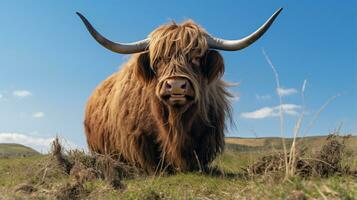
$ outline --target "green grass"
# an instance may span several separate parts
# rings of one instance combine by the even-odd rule
[[[242,198],[253,199],[284,199],[288,197],[293,190],[302,191],[308,196],[319,199],[322,195],[317,191],[319,190],[329,197],[338,197],[342,199],[353,199],[357,198],[357,181],[351,177],[333,177],[326,179],[307,180],[297,179],[290,182],[280,183],[270,183],[265,180],[247,180],[238,178],[234,179],[211,177],[200,174],[179,174],[174,176],[139,180],[132,180],[125,183],[129,186],[124,192],[118,195],[125,199],[146,199],[150,196],[157,196],[168,199],[238,199]]]
[[[36,164],[36,163],[43,160],[43,156],[35,156],[37,157],[16,158],[7,158],[9,159],[4,158],[0,159],[0,187],[11,187],[16,185],[21,182],[26,181],[28,178],[29,166],[37,165]]]
[[[279,142],[274,139],[269,138],[263,142],[257,142],[264,145],[231,144],[227,146],[225,153],[217,158],[211,165],[217,166],[227,174],[234,172],[235,176],[220,177],[216,176],[198,173],[179,173],[175,175],[155,176],[144,176],[121,180],[125,188],[118,189],[114,189],[105,181],[97,179],[84,182],[83,187],[83,196],[80,198],[89,199],[286,199],[299,192],[301,192],[310,199],[357,199],[357,177],[353,175],[338,175],[327,178],[312,178],[304,179],[297,177],[287,181],[282,181],[281,177],[271,174],[249,177],[243,175],[243,169],[263,156],[280,149],[262,150],[262,146],[272,143],[278,144]],[[74,178],[63,173],[60,169],[50,168],[44,177],[45,170],[50,162],[50,156],[46,155],[37,155],[39,156],[27,157],[0,158],[0,199],[54,199],[63,186],[74,183]],[[30,194],[13,191],[21,183],[31,184],[38,190]],[[356,163],[357,159],[357,152],[354,147],[357,146],[356,140],[347,145],[351,152],[349,159],[349,163]],[[321,141],[314,139],[316,141],[310,141],[306,138],[305,145],[314,145],[321,146]],[[234,146],[237,145],[244,145],[250,147],[245,151],[242,150],[242,146]]]

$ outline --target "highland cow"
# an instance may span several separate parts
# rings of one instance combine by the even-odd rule
[[[220,53],[213,49],[233,51],[245,48],[261,37],[267,30],[281,11],[279,8],[257,31],[240,40],[226,40],[213,37],[191,20],[186,21],[181,24],[172,23],[161,26],[152,32],[147,39],[132,43],[115,43],[107,39],[97,32],[82,14],[77,13],[80,17],[93,37],[104,47],[117,53],[128,54],[134,54],[129,61],[122,66],[120,70],[109,77],[97,87],[87,103],[84,123],[88,146],[91,151],[102,154],[108,154],[143,169],[149,173],[155,172],[158,168],[168,168],[175,171],[188,171],[202,169],[206,169],[208,165],[224,148],[224,137],[225,123],[230,116],[229,93],[226,89],[227,85],[221,78],[224,72],[224,62]]]

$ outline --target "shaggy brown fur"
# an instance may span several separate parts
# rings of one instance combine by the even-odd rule
[[[149,173],[168,167],[173,170],[196,170],[200,167],[204,168],[224,149],[224,133],[226,116],[230,117],[230,107],[227,99],[230,95],[225,88],[226,84],[220,79],[224,71],[223,59],[217,51],[209,50],[205,38],[206,32],[192,21],[187,21],[179,25],[174,23],[161,26],[150,34],[151,39],[148,52],[133,55],[131,59],[119,70],[98,86],[90,98],[87,105],[84,124],[88,144],[91,151],[106,154],[110,154],[144,169]],[[195,93],[193,103],[183,109],[176,109],[167,105],[160,99],[159,91],[164,81],[170,77],[184,77],[189,80]]]

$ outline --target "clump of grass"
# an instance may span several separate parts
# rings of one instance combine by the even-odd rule
[[[75,180],[80,183],[84,183],[84,182],[96,179],[98,176],[98,172],[92,168],[86,166],[80,162],[76,162],[73,166],[70,172],[70,176],[75,177]]]
[[[59,141],[59,139],[57,136],[52,143],[51,146],[51,153],[53,157],[58,164],[63,167],[64,170],[68,175],[73,165],[65,156],[63,152],[63,148]]]
[[[72,163],[80,163],[84,165],[86,167],[91,167],[95,166],[96,160],[95,156],[93,156],[86,154],[83,150],[75,149],[74,150],[70,150],[66,152],[66,158]]]
[[[73,200],[82,199],[86,197],[88,195],[89,191],[86,191],[81,183],[77,182],[73,183],[68,183],[64,186],[59,189],[54,195],[56,199],[61,200]]]
[[[347,175],[352,173],[348,164],[343,165],[343,160],[345,156],[346,149],[345,142],[349,137],[341,137],[334,133],[329,135],[326,139],[325,143],[319,151],[310,157],[306,157],[307,148],[302,148],[298,149],[294,155],[289,153],[286,155],[280,152],[273,154],[264,156],[259,160],[246,168],[246,173],[251,176],[258,175],[264,175],[274,173],[281,174],[285,174],[285,158],[291,161],[291,156],[294,156],[295,161],[294,170],[295,170],[294,175],[296,175],[304,178],[311,177],[327,177],[335,175]]]
[[[126,164],[113,159],[110,155],[97,155],[96,158],[96,164],[95,168],[97,169],[98,173],[99,176],[103,179],[107,181],[115,188],[124,188],[124,186],[121,182],[121,179],[130,177],[132,177],[134,173],[133,171],[133,167],[130,166]]]
[[[318,175],[322,177],[326,177],[331,176],[338,173],[343,174],[347,174],[350,172],[350,168],[348,164],[344,165],[343,164],[343,160],[345,152],[346,147],[345,142],[349,137],[340,137],[336,134],[332,134],[327,137],[327,139],[326,144],[323,146],[321,150],[316,156],[315,166],[314,167]]]
[[[82,184],[83,182],[97,178],[105,180],[111,185],[115,188],[122,188],[123,186],[121,183],[122,178],[132,176],[134,172],[133,167],[114,159],[111,155],[87,155],[84,151],[76,150],[71,150],[64,154],[62,146],[59,142],[59,140],[57,137],[52,144],[52,154],[55,159],[63,168],[66,173],[74,177],[78,184]]]
[[[261,175],[273,174],[272,173],[279,175],[284,175],[283,177],[285,178],[286,167],[285,158],[289,160],[291,160],[291,155],[289,152],[288,155],[287,155],[281,152],[277,152],[269,155],[264,156],[256,162],[251,165],[250,165],[245,169],[246,173],[250,176]],[[295,164],[294,168],[295,170],[295,174],[298,174],[299,176],[306,177],[311,175],[312,167],[308,160],[305,160],[301,158],[305,155],[306,150],[305,149],[301,149],[294,154]]]
[[[80,150],[74,150],[66,151],[60,141],[58,137],[52,143],[50,155],[38,163],[39,170],[35,174],[34,178],[26,182],[15,187],[16,191],[29,193],[47,191],[57,199],[82,199],[87,197],[91,192],[90,187],[87,187],[88,183],[103,180],[111,189],[120,189],[125,187],[121,180],[124,178],[133,177],[135,173],[139,174],[139,170],[115,159],[109,155],[89,155]]]

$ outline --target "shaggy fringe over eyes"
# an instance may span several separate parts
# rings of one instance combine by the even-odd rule
[[[163,75],[159,81],[159,85],[162,84],[162,81],[171,76],[177,76],[188,77],[192,85],[195,92],[195,101],[198,101],[199,111],[204,113],[200,113],[201,117],[208,123],[208,113],[206,113],[206,102],[199,101],[201,96],[205,96],[200,89],[200,83],[196,81],[198,78],[194,78],[196,75],[193,71],[186,67],[192,61],[202,57],[208,49],[206,38],[207,32],[190,19],[181,24],[177,24],[174,22],[162,26],[155,30],[149,35],[150,39],[149,49],[150,59],[150,64],[154,67],[161,61],[169,63],[171,67],[164,69]],[[159,87],[157,87],[156,94],[159,95]]]
[[[205,36],[207,34],[204,29],[200,27],[191,20],[188,20],[179,25],[174,22],[170,24],[164,25],[153,31],[149,36],[151,38],[149,47],[150,57],[150,62],[151,66],[154,66],[162,59],[170,61],[174,61],[176,64],[181,66],[186,64],[187,60],[194,58],[203,56],[208,48],[207,42]]]

